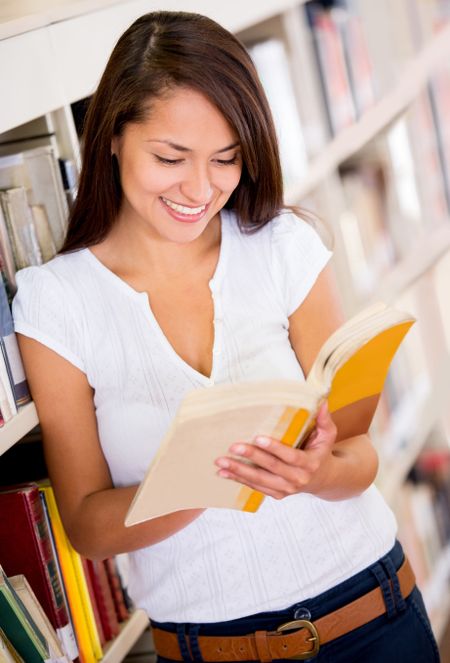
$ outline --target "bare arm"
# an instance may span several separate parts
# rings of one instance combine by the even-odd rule
[[[65,529],[74,547],[84,556],[101,559],[121,552],[128,552],[161,541],[192,522],[202,511],[198,509],[174,513],[127,529],[123,524],[126,512],[138,486],[114,488],[106,461],[99,442],[93,398],[93,392],[84,373],[60,356],[37,341],[18,334],[19,343],[31,392],[36,405],[43,435],[45,455],[50,478],[55,492]]]
[[[238,443],[230,447],[230,453],[252,460],[252,464],[242,463],[230,457],[221,458],[217,460],[221,476],[238,481],[277,499],[299,492],[308,492],[329,500],[345,499],[361,493],[374,481],[378,466],[378,459],[367,432],[378,398],[370,398],[342,409],[330,416],[325,407],[320,409],[316,429],[303,449],[293,449],[272,438],[256,438],[256,445]],[[305,374],[309,372],[321,346],[334,330],[339,327],[343,320],[331,271],[328,266],[321,273],[306,299],[290,318],[290,340]]]

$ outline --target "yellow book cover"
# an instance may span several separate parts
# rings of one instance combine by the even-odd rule
[[[89,617],[83,592],[82,582],[80,578],[79,567],[76,560],[79,556],[70,543],[64,530],[52,487],[48,485],[40,484],[40,490],[44,493],[50,518],[60,565],[77,640],[82,663],[96,663],[102,656],[100,641],[96,647],[92,636],[93,630],[89,624]],[[92,606],[88,595],[90,608],[92,613]]]
[[[192,508],[232,508],[255,512],[264,498],[262,494],[236,482],[224,480],[218,476],[214,460],[220,456],[226,455],[231,444],[239,440],[251,443],[257,435],[266,435],[280,439],[289,446],[299,446],[313,426],[318,408],[323,400],[327,398],[329,410],[333,412],[358,401],[381,393],[391,361],[400,343],[414,322],[413,316],[377,303],[350,319],[331,335],[323,345],[305,381],[279,380],[218,385],[189,393],[182,402],[173,422],[147,472],[126,515],[125,524],[129,526],[176,511]]]

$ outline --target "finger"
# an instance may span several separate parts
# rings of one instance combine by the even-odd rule
[[[334,422],[328,409],[328,404],[325,400],[321,405],[316,416],[316,430],[320,431],[324,431],[331,434],[335,434],[336,426]]]
[[[248,487],[253,490],[260,492],[275,499],[281,499],[286,496],[286,493],[273,489],[269,488],[264,485],[260,485],[256,483],[248,482],[243,481],[239,476],[234,474],[228,470],[220,469],[217,473],[220,477],[228,480],[232,480],[242,485],[242,484]]]
[[[226,472],[234,475],[238,481],[242,483],[263,486],[265,493],[267,489],[279,491],[285,494],[290,494],[296,491],[300,482],[308,480],[309,474],[298,468],[292,468],[272,458],[274,462],[281,463],[277,467],[278,471],[274,472],[261,465],[249,464],[245,462],[241,462],[235,458],[224,457],[226,458],[220,458],[215,461],[218,466]],[[275,467],[266,457],[263,462],[267,465]],[[253,445],[246,445],[250,447]]]
[[[256,484],[264,487],[265,491],[268,489],[279,491],[286,495],[295,493],[302,489],[310,481],[312,474],[318,469],[318,460],[313,458],[309,461],[307,469],[288,465],[268,454],[262,454],[256,459],[254,454],[255,448],[251,445],[245,445],[247,453],[252,453],[252,465],[245,462],[240,462],[239,459],[226,457],[220,458],[215,461],[218,466],[236,476],[240,482]],[[253,461],[258,460],[257,464]]]
[[[316,426],[311,434],[307,439],[302,447],[306,451],[321,448],[325,454],[334,445],[337,435],[337,429],[325,403],[319,409],[316,419]]]
[[[285,444],[279,440],[266,436],[256,436],[253,445],[245,445],[248,449],[246,455],[254,462],[253,457],[260,458],[260,454],[264,453],[268,455],[273,459],[277,459],[282,462],[290,466],[302,467],[307,461],[305,451]],[[232,453],[235,453],[236,445],[233,445],[230,449]]]

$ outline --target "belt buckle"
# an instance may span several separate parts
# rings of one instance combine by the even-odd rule
[[[306,660],[315,656],[316,656],[320,648],[320,641],[318,632],[315,626],[311,621],[305,620],[294,620],[281,625],[277,628],[277,632],[283,632],[293,630],[299,630],[306,628],[312,636],[306,640],[313,643],[313,647],[311,650],[289,657],[289,659],[296,660]]]

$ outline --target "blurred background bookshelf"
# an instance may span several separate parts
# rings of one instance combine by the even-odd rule
[[[287,203],[301,205],[325,221],[318,226],[334,247],[334,266],[347,316],[378,298],[414,313],[418,320],[394,362],[371,431],[380,456],[379,486],[398,516],[400,537],[412,561],[444,654],[450,638],[446,634],[450,613],[450,197],[450,0],[339,0],[333,1],[261,0],[257,3],[219,2],[203,0],[166,0],[164,8],[204,12],[236,33],[251,53],[272,106],[280,142]],[[13,2],[0,3],[0,87],[4,101],[0,113],[0,244],[3,278],[10,298],[14,292],[14,270],[48,260],[60,246],[69,207],[75,196],[80,162],[80,130],[87,100],[92,93],[116,39],[137,16],[160,6],[149,0],[33,0]],[[3,483],[32,479],[24,465],[39,452],[39,428],[34,405],[29,402],[0,429],[0,448],[3,464],[15,470]],[[110,645],[103,660],[121,660],[147,624],[138,615],[115,644]]]

